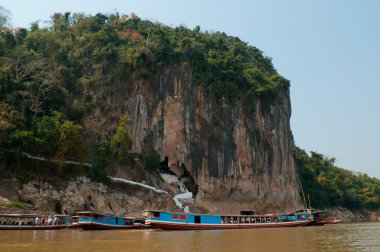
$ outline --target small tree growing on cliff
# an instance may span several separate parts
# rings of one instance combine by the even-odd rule
[[[147,150],[144,154],[143,157],[144,161],[144,165],[145,169],[149,170],[153,170],[158,168],[160,164],[160,155],[157,150],[154,149],[153,146],[149,145]]]
[[[129,118],[124,115],[120,117],[120,121],[115,134],[113,135],[111,140],[110,147],[111,153],[113,153],[117,157],[119,161],[125,161],[128,155],[128,153],[131,149],[133,144],[133,142],[128,132],[127,127],[127,126],[130,122]]]

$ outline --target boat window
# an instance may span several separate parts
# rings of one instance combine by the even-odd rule
[[[194,216],[194,223],[201,223],[201,216]]]
[[[177,219],[182,220],[186,220],[187,219],[186,215],[172,215],[172,219],[179,220]]]
[[[124,225],[133,225],[133,219],[124,219]]]

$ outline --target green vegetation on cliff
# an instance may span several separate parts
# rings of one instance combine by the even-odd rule
[[[296,148],[295,158],[306,199],[309,195],[312,207],[322,208],[327,207],[342,206],[350,209],[371,208],[380,208],[380,180],[368,177],[366,174],[354,173],[345,169],[339,168],[334,165],[335,158],[329,158],[312,151],[310,156],[302,149]]]
[[[95,176],[105,176],[104,168],[114,162],[126,162],[133,156],[128,154],[133,144],[126,128],[129,119],[121,117],[126,111],[118,111],[115,104],[109,102],[132,82],[145,83],[154,83],[158,75],[172,65],[187,64],[190,68],[194,81],[205,88],[208,94],[214,101],[234,103],[237,99],[244,100],[247,105],[254,104],[256,99],[267,103],[274,99],[279,91],[288,87],[289,82],[277,74],[269,58],[265,57],[259,49],[248,45],[237,38],[218,32],[213,33],[201,32],[199,26],[192,30],[182,26],[173,28],[162,24],[140,19],[134,14],[121,16],[117,13],[108,15],[98,14],[91,16],[80,13],[56,13],[52,15],[49,27],[40,28],[38,22],[33,23],[29,29],[21,28],[13,30],[7,27],[7,12],[1,8],[0,43],[0,171],[8,167],[18,171],[33,168],[33,163],[23,164],[26,154],[61,162],[49,163],[57,173],[65,169],[64,160],[95,164],[93,168],[86,169]],[[146,168],[151,169],[160,162],[158,153],[147,142],[146,153],[141,153]],[[93,114],[112,114],[113,134],[102,134],[101,124]]]

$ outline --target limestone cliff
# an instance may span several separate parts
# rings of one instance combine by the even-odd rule
[[[291,107],[288,87],[281,90],[274,100],[264,105],[260,100],[252,101],[254,109],[247,109],[240,99],[233,104],[226,101],[215,102],[203,88],[194,81],[192,70],[187,64],[171,67],[160,73],[152,81],[124,83],[128,88],[124,94],[119,91],[113,97],[111,107],[118,103],[131,120],[129,131],[134,140],[133,152],[142,153],[143,143],[150,143],[159,151],[161,159],[168,158],[169,166],[172,170],[186,169],[194,179],[199,188],[195,203],[211,212],[235,212],[241,209],[255,209],[261,211],[299,208],[300,202],[298,190],[297,175],[293,158],[294,141],[290,128]]]

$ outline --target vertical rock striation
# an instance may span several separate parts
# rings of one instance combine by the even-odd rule
[[[260,100],[252,101],[254,109],[247,109],[241,101],[237,100],[233,105],[226,101],[213,102],[211,96],[200,86],[194,82],[191,69],[187,64],[169,68],[157,75],[155,81],[143,83],[135,83],[129,84],[128,98],[124,102],[126,111],[132,122],[129,128],[134,143],[133,152],[142,152],[143,143],[149,142],[159,151],[161,158],[168,157],[170,167],[185,167],[195,180],[198,186],[198,193],[196,199],[196,203],[211,212],[236,212],[242,209],[255,209],[261,211],[275,211],[298,208],[300,204],[298,190],[297,175],[293,158],[294,141],[290,128],[291,105],[288,88],[281,90],[274,100],[264,105]]]

